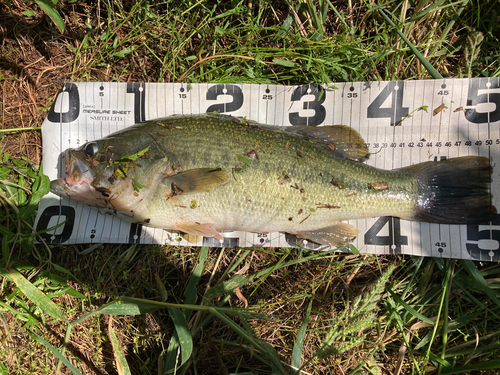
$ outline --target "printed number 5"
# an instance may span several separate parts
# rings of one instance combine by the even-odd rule
[[[467,225],[467,238],[466,249],[472,258],[480,260],[500,261],[500,215],[495,215],[492,221],[492,225]]]
[[[490,123],[500,121],[500,79],[498,78],[484,78],[472,80],[468,92],[467,107],[474,107],[474,108],[465,108],[465,116],[468,121],[479,124],[480,123]],[[488,108],[487,104],[493,104],[496,108],[492,111],[488,111],[487,108]],[[479,110],[483,107],[484,111]],[[479,94],[480,89],[482,93]],[[478,106],[482,104],[485,106]]]

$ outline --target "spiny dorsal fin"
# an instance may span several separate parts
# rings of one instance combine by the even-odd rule
[[[284,132],[300,136],[325,145],[335,154],[341,157],[357,161],[362,161],[369,156],[369,152],[364,140],[356,130],[344,125],[332,125],[328,126],[321,126],[317,127],[307,126],[295,126],[282,128]]]
[[[163,179],[161,183],[172,189],[173,195],[187,194],[191,193],[208,192],[228,182],[228,175],[225,169],[219,168],[198,168],[184,171],[172,176],[168,176]]]

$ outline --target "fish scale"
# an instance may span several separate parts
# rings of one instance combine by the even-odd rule
[[[388,215],[434,222],[460,222],[485,220],[492,212],[488,187],[491,171],[487,158],[469,157],[423,163],[393,171],[377,169],[359,161],[369,156],[363,140],[355,131],[343,126],[278,128],[224,115],[204,115],[200,116],[175,116],[139,124],[97,141],[93,141],[75,150],[67,150],[63,155],[66,165],[66,178],[53,181],[51,187],[54,191],[99,207],[107,208],[110,212],[133,222],[200,235],[222,238],[218,231],[235,230],[255,232],[277,231],[290,233],[327,245],[337,246],[347,244],[358,233],[354,227],[340,222],[344,220]],[[91,184],[78,184],[78,189],[71,186],[82,175]],[[468,199],[469,209],[457,210]],[[78,170],[86,162],[88,170]]]

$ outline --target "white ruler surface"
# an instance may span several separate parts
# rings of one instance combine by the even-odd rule
[[[498,78],[489,78],[337,83],[326,85],[279,86],[274,85],[226,84],[124,83],[97,82],[65,83],[42,126],[44,172],[51,180],[62,177],[63,171],[57,160],[64,150],[105,136],[135,123],[176,114],[198,114],[214,111],[244,117],[265,124],[284,126],[303,125],[316,126],[338,124],[347,125],[360,132],[372,154],[366,163],[382,169],[394,169],[430,160],[471,155],[490,156],[493,165],[492,202],[496,207],[500,207],[500,112],[500,82]],[[361,231],[353,244],[361,253],[400,254],[489,261],[500,261],[500,214],[489,225],[446,225],[412,222],[390,217],[348,221]],[[40,202],[35,230],[41,231],[64,223],[55,229],[41,234],[46,242],[56,244],[97,243],[129,243],[190,245],[177,233],[125,222],[115,217],[100,214],[97,210],[76,201],[50,193]],[[280,247],[297,245],[298,239],[285,233],[268,233],[223,232],[224,242],[211,238],[203,238],[197,245],[232,247]],[[300,241],[306,248],[317,249],[318,245]]]

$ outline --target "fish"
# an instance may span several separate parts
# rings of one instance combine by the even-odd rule
[[[114,215],[130,222],[185,233],[188,237],[205,236],[222,240],[221,231],[270,232],[284,232],[326,246],[341,247],[350,243],[360,232],[345,220],[391,216],[414,221],[449,224],[487,223],[497,210],[492,206],[490,188],[492,169],[488,157],[468,156],[420,163],[393,170],[378,169],[363,162],[371,155],[362,137],[356,130],[344,125],[278,127],[259,123],[243,118],[217,114],[171,116],[137,124],[98,140],[87,142],[79,148],[64,150],[61,160],[64,174],[50,184],[52,192],[98,208],[101,213]]]

